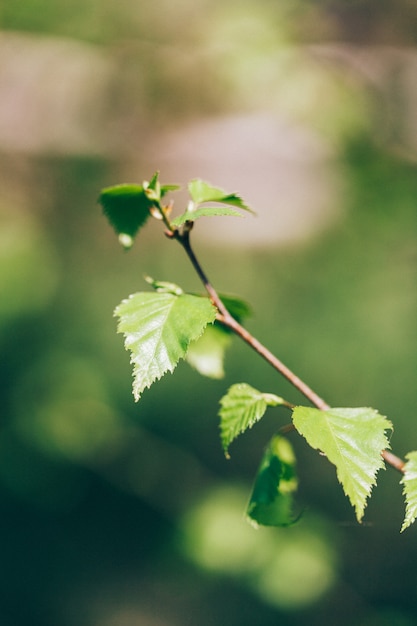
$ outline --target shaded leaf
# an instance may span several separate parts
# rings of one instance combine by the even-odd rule
[[[294,495],[298,487],[298,480],[296,474],[296,462],[294,453],[291,445],[287,439],[277,435],[273,437],[264,455],[258,471],[247,511],[248,518],[258,524],[272,526],[288,526],[296,521],[293,511],[294,507]]]
[[[213,325],[208,325],[202,336],[196,341],[191,344],[187,353],[186,360],[192,366],[201,374],[213,378],[218,379],[224,377],[224,359],[226,350],[231,344],[231,335],[232,331],[220,323],[215,321]],[[220,298],[234,318],[240,321],[250,315],[250,308],[248,304],[238,297],[220,294]]]
[[[202,336],[190,345],[186,357],[187,362],[195,368],[200,374],[211,378],[218,379],[224,377],[224,367],[223,367],[225,351],[231,342],[231,335],[216,324],[207,326]]]
[[[404,475],[400,483],[404,486],[403,492],[406,500],[406,512],[404,521],[401,529],[401,533],[412,524],[413,524],[417,517],[417,450],[406,454],[406,463],[404,467]]]
[[[232,295],[220,294],[220,298],[223,303],[226,307],[231,315],[239,322],[244,320],[252,315],[252,310],[250,306],[247,302],[240,298],[236,296]]]
[[[207,298],[185,294],[179,294],[168,292],[142,292],[131,295],[116,308],[115,315],[119,317],[118,332],[123,333],[125,338],[125,346],[131,353],[131,362],[133,366],[133,392],[136,402],[140,397],[142,391],[164,375],[168,371],[172,372],[180,359],[185,357],[190,343],[200,337],[206,326],[214,321],[216,314],[215,308]]]
[[[138,231],[146,222],[150,214],[150,209],[153,203],[147,196],[142,186],[135,184],[121,184],[103,189],[99,197],[99,201],[108,220],[118,235],[121,242],[124,247],[130,247]]]
[[[381,456],[382,450],[389,448],[389,443],[384,432],[392,428],[391,423],[372,408],[334,408],[324,411],[308,407],[295,407],[293,414],[293,421],[296,428],[313,448],[321,450],[336,467],[337,477],[355,510],[358,521],[362,519],[366,505],[366,501],[376,483],[376,475],[378,470],[385,467]]]
[[[238,194],[234,193],[230,194],[224,191],[223,189],[215,187],[200,179],[195,179],[189,182],[188,189],[191,197],[195,204],[199,204],[207,202],[217,202],[230,205],[254,213],[252,209],[248,206]]]
[[[283,399],[273,394],[263,393],[245,383],[238,383],[230,387],[226,395],[220,399],[221,408],[219,412],[220,420],[221,441],[226,455],[228,455],[228,449],[230,444],[237,436],[253,426],[257,422],[262,418],[268,406],[275,406],[286,403]]]

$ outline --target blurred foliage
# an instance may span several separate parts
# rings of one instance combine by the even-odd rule
[[[378,102],[347,73],[334,75],[305,55],[305,44],[341,41],[410,44],[417,38],[415,6],[408,2],[252,2],[154,3],[28,0],[23,3],[4,2],[0,10],[2,29],[52,38],[66,37],[91,43],[115,60],[119,75],[108,106],[128,113],[126,124],[108,124],[100,132],[114,134],[128,151],[98,156],[43,152],[29,154],[0,147],[0,364],[1,412],[0,459],[0,551],[2,555],[0,613],[1,626],[102,626],[215,624],[281,626],[414,624],[416,612],[415,529],[398,535],[404,510],[396,473],[388,471],[381,478],[362,526],[357,526],[329,465],[294,436],[302,501],[307,511],[302,521],[290,530],[253,530],[243,518],[242,488],[247,494],[261,451],[278,424],[267,418],[235,444],[232,462],[225,462],[218,438],[218,399],[229,385],[241,380],[296,401],[293,391],[235,341],[227,355],[225,380],[204,380],[184,363],[174,378],[161,381],[157,393],[144,393],[140,409],[132,402],[129,360],[115,331],[114,306],[129,293],[143,287],[143,272],[195,289],[196,282],[184,258],[151,227],[148,236],[126,257],[95,204],[99,190],[125,176],[139,181],[149,173],[149,129],[160,131],[192,116],[264,109],[277,110],[320,133],[336,150],[337,165],[343,179],[338,220],[305,244],[258,248],[220,248],[208,241],[200,251],[214,283],[224,293],[238,293],[254,306],[250,329],[332,404],[372,405],[394,422],[393,449],[403,455],[414,435],[416,352],[417,179],[415,163],[385,143]]]
[[[242,513],[244,509],[246,496],[245,489],[237,486],[230,486],[213,490],[200,502],[188,510],[182,526],[185,549],[190,558],[203,568],[240,579],[269,603],[283,609],[292,609],[307,606],[324,594],[333,585],[336,574],[336,558],[332,533],[321,520],[310,519],[308,525],[298,525],[289,529],[277,529],[254,532],[251,526],[242,524]]]

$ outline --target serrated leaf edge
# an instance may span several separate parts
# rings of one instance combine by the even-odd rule
[[[123,299],[114,310],[113,316],[119,318],[119,321],[117,325],[117,332],[124,336],[124,346],[126,350],[130,352],[130,364],[133,365],[133,381],[132,390],[135,402],[139,401],[144,390],[149,389],[152,385],[163,377],[167,373],[173,373],[179,362],[186,359],[189,346],[192,342],[197,341],[202,335],[208,324],[213,323],[214,321],[214,316],[212,322],[208,321],[203,325],[199,334],[192,337],[188,342],[185,348],[183,355],[179,357],[176,361],[167,367],[154,377],[152,381],[143,385],[139,392],[135,387],[136,373],[138,364],[136,360],[129,344],[124,330],[120,329],[123,323],[119,311],[121,306],[127,303],[141,292],[136,292]],[[192,295],[190,294],[174,294],[170,292],[162,292],[174,297],[172,302],[174,305],[175,300],[183,295]],[[161,338],[164,326],[162,324],[159,330],[160,336],[157,343],[159,344],[160,338]],[[151,292],[142,292],[146,294]]]
[[[412,451],[405,456],[407,460],[404,466],[404,474],[400,482],[403,487],[403,493],[406,505],[405,516],[400,532],[402,532],[414,523],[417,518],[417,451]],[[412,481],[416,481],[415,496],[414,498],[415,502],[411,502],[410,497],[411,494],[407,492],[407,484]],[[412,463],[414,466],[413,470],[407,469]]]
[[[228,450],[230,445],[237,437],[253,427],[257,423],[261,420],[269,406],[277,406],[283,404],[284,400],[278,396],[270,393],[265,393],[258,390],[246,383],[237,383],[228,388],[227,392],[220,400],[221,407],[219,411],[220,421],[221,440],[223,449],[227,458],[229,458]],[[225,439],[223,431],[223,424],[225,417],[225,411],[228,409],[227,404],[234,392],[240,390],[246,389],[251,395],[248,396],[254,400],[245,403],[249,408],[258,405],[257,409],[253,409],[253,415],[248,419],[245,427],[239,427],[234,430],[232,437]],[[237,405],[232,403],[231,412]],[[243,406],[245,401],[242,401],[239,406]],[[247,421],[240,418],[238,422]],[[247,413],[244,409],[243,414]]]
[[[372,472],[372,475],[368,474],[369,484],[365,490],[363,495],[359,498],[361,502],[355,503],[347,492],[347,488],[340,476],[339,466],[325,454],[331,464],[335,466],[338,480],[341,485],[344,492],[354,509],[357,520],[360,523],[362,519],[370,496],[373,488],[377,483],[376,477],[379,470],[385,469],[385,465],[382,456],[378,456],[378,461],[375,468]],[[392,425],[390,421],[376,410],[369,407],[356,407],[360,409],[371,411],[387,423],[384,430],[384,434],[386,445],[381,450],[390,448],[388,440],[385,434],[385,431],[392,429]],[[316,446],[313,446],[307,439],[294,423],[297,430],[306,440],[309,445],[314,449],[320,449]],[[325,413],[330,413],[334,411],[340,410],[340,407],[333,407],[322,412]],[[343,465],[347,475],[354,476],[348,468],[345,460]],[[320,410],[309,407],[294,407],[294,413],[298,408],[302,408],[314,411]],[[360,449],[355,440],[349,443],[353,448]],[[337,448],[339,448],[336,437],[330,429],[331,435],[335,442]],[[341,455],[342,459],[346,459],[346,455]],[[360,479],[357,484],[360,484]]]

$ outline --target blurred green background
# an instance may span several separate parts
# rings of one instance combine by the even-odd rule
[[[230,384],[242,381],[298,402],[300,397],[236,340],[228,353],[224,380],[205,380],[184,364],[144,394],[140,404],[133,403],[130,366],[111,312],[123,297],[145,287],[144,273],[194,290],[200,288],[181,250],[161,237],[159,223],[149,225],[129,255],[124,253],[96,204],[100,188],[120,182],[142,182],[159,167],[162,181],[184,183],[196,175],[240,194],[257,210],[258,218],[201,220],[195,228],[195,242],[207,272],[220,292],[239,294],[254,306],[249,328],[333,406],[373,406],[394,422],[393,449],[399,456],[416,447],[417,123],[417,8],[411,1],[228,1],[136,2],[129,0],[27,0],[3,3],[0,12],[0,318],[1,377],[0,484],[0,626],[273,626],[310,626],[336,623],[340,626],[411,626],[417,622],[417,528],[399,534],[404,512],[399,476],[392,470],[381,472],[363,524],[359,526],[330,465],[291,434],[298,458],[303,519],[291,529],[253,529],[243,518],[255,471],[268,438],[289,418],[277,409],[231,447],[232,460],[224,460],[218,436],[218,400]]]

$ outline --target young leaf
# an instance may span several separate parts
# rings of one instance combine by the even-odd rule
[[[400,483],[404,486],[403,494],[404,493],[406,500],[406,515],[401,529],[401,533],[412,524],[417,519],[417,451],[412,451],[405,456],[407,460],[404,469],[404,475]]]
[[[296,521],[293,512],[294,505],[293,498],[298,486],[298,481],[295,468],[296,464],[295,456],[291,445],[287,439],[277,435],[273,437],[264,455],[257,474],[253,490],[247,510],[247,514],[250,520],[258,524],[270,526],[288,526]]]
[[[142,186],[135,184],[121,184],[103,189],[99,197],[99,202],[102,206],[104,213],[119,237],[120,242],[127,248],[133,244],[133,240],[139,230],[146,222],[150,214],[150,209],[153,205],[152,201],[148,198]]]
[[[220,400],[221,408],[219,412],[220,422],[221,440],[226,456],[228,456],[228,449],[231,443],[237,436],[253,426],[257,422],[262,418],[268,406],[275,406],[286,403],[283,399],[275,395],[258,391],[246,383],[239,383],[231,386],[225,396]]]
[[[182,289],[174,283],[163,281],[154,280],[151,276],[145,276],[145,280],[158,292],[170,293],[174,295],[181,295],[184,293]]]
[[[390,447],[385,431],[392,428],[392,424],[375,410],[371,408],[334,408],[324,411],[308,407],[295,407],[293,414],[293,421],[296,428],[313,448],[321,450],[336,467],[337,477],[355,510],[358,521],[362,519],[367,499],[370,495],[372,488],[376,483],[376,474],[378,470],[384,467],[381,451]]]
[[[168,192],[173,191],[179,190],[181,187],[180,185],[176,184],[168,184],[164,185],[161,185],[161,198],[165,196]]]
[[[205,207],[192,210],[188,209],[184,213],[172,220],[172,225],[176,226],[180,226],[187,221],[193,222],[202,217],[219,216],[232,216],[243,217],[241,213],[229,207],[217,206],[219,207]]]
[[[146,195],[150,200],[154,201],[159,202],[161,198],[161,187],[159,179],[159,172],[157,171],[153,176],[149,182],[144,180],[143,187]]]
[[[222,189],[214,187],[200,179],[194,179],[189,183],[188,188],[191,197],[195,204],[201,204],[207,202],[217,202],[230,205],[254,213],[254,212],[243,200],[239,195],[235,193],[229,194]]]
[[[159,179],[159,172],[157,171],[152,177],[150,182],[144,181],[143,186],[145,193],[150,200],[153,201],[159,202],[164,195],[168,192],[178,190],[180,186],[176,184],[161,185]]]
[[[122,301],[115,311],[115,315],[119,317],[118,332],[123,333],[125,338],[125,348],[131,351],[131,362],[133,366],[133,394],[137,402],[143,390],[159,379],[168,371],[172,372],[180,359],[185,357],[190,343],[200,337],[207,325],[215,320],[216,310],[208,298],[162,291],[137,293]]]

